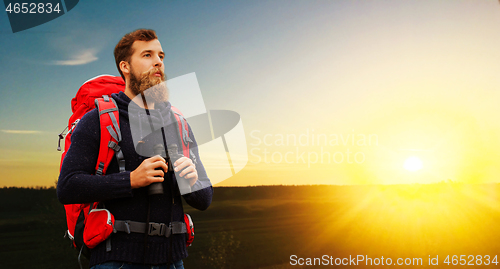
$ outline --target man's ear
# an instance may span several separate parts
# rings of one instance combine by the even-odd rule
[[[119,64],[120,69],[123,74],[128,76],[129,74],[130,76],[130,65],[129,63],[125,61],[121,61]]]

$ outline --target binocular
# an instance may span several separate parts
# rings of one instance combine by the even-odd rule
[[[167,145],[167,150],[166,152],[163,144],[158,144],[153,147],[154,155],[160,155],[165,159],[168,164],[168,171],[164,171],[164,173],[170,172],[174,171],[173,167],[173,163],[182,157],[184,157],[184,155],[178,153],[178,145],[174,144]],[[185,193],[190,192],[190,186],[187,180],[179,176],[181,171],[175,172],[175,175],[179,188],[181,191],[181,193]],[[148,194],[151,195],[164,194],[163,186],[162,182],[156,182],[149,185]],[[162,169],[161,167],[156,169]]]

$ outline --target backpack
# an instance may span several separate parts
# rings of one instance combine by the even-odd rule
[[[87,81],[81,86],[76,95],[71,101],[71,105],[73,114],[69,119],[68,126],[59,135],[58,151],[61,151],[60,140],[65,139],[65,150],[62,154],[60,168],[61,168],[65,155],[71,144],[71,135],[79,121],[86,113],[97,107],[99,111],[101,130],[100,146],[98,158],[96,165],[96,175],[104,175],[115,154],[121,171],[125,171],[123,155],[118,144],[121,140],[121,135],[119,125],[119,115],[117,106],[114,100],[109,97],[113,93],[118,93],[124,91],[125,83],[120,76],[102,75],[93,78]],[[83,233],[88,216],[92,209],[97,207],[97,203],[89,203],[85,204],[70,204],[64,205],[66,213],[67,229],[65,236],[72,240],[73,246],[88,258],[90,253],[89,248],[84,242]],[[190,150],[188,142],[192,142],[189,136],[189,128],[186,120],[178,109],[171,107],[178,124],[178,129],[182,143],[183,155],[187,157],[194,156]],[[190,246],[194,238],[194,227],[191,217],[185,213],[184,220],[187,232],[187,240],[186,245]],[[63,133],[68,130],[66,134]]]

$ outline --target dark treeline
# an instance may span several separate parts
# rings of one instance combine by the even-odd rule
[[[302,200],[307,199],[350,199],[365,193],[385,191],[395,192],[416,198],[439,192],[447,192],[451,190],[459,191],[472,188],[479,190],[493,190],[500,191],[500,184],[495,183],[481,184],[470,184],[447,182],[442,182],[431,184],[411,184],[389,185],[300,185],[296,186],[286,185],[260,186],[236,187],[215,187],[213,201],[238,200],[273,199],[279,198],[282,199],[298,199]]]
[[[265,186],[233,187],[215,187],[213,201],[240,200],[279,199],[323,199],[327,198],[332,199],[349,199],[361,194],[376,191],[393,191],[416,197],[442,191],[447,191],[451,188],[457,190],[471,188],[479,189],[500,191],[500,184],[481,184],[473,185],[457,183],[441,183],[432,184],[390,185],[347,185],[343,186],[333,185],[307,185],[291,186],[287,185]],[[0,212],[38,210],[55,206],[63,208],[57,200],[56,191],[55,187],[33,187],[29,188],[13,187],[0,188]]]
[[[25,211],[36,211],[44,209],[48,209],[49,206],[55,206],[53,205],[62,206],[57,200],[55,188],[24,188],[10,187],[8,188],[0,188],[0,212]]]

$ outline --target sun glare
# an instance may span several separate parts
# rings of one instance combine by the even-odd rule
[[[423,165],[423,164],[420,158],[414,156],[410,156],[412,157],[407,158],[404,164],[404,168],[409,171],[413,172],[422,169]]]

